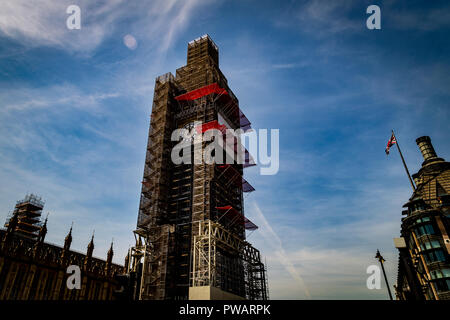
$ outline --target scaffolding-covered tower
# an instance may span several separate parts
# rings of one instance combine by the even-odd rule
[[[135,233],[137,245],[129,251],[129,272],[138,273],[136,286],[135,299],[268,299],[266,271],[259,252],[246,241],[246,231],[258,228],[244,216],[243,194],[255,190],[243,177],[243,168],[254,164],[250,155],[241,145],[238,138],[234,137],[230,146],[225,153],[236,161],[209,164],[194,162],[194,153],[204,150],[206,143],[201,141],[201,149],[191,147],[192,162],[176,164],[171,160],[172,149],[178,142],[170,141],[174,129],[184,128],[199,135],[213,128],[222,133],[225,140],[229,135],[226,129],[250,129],[250,123],[240,109],[238,100],[228,86],[227,80],[220,70],[218,46],[206,35],[188,43],[187,65],[176,70],[176,78],[170,72],[156,79],[137,226]],[[238,160],[237,154],[243,154],[244,162]]]
[[[14,211],[10,214],[4,226],[8,228],[10,222],[15,216],[17,220],[16,226],[14,232],[22,235],[28,238],[36,239],[42,226],[41,217],[42,211],[44,206],[44,202],[41,197],[39,197],[33,194],[27,194],[23,200],[17,201]]]

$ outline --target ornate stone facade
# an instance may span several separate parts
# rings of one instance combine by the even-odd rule
[[[396,290],[397,300],[450,300],[450,241],[449,237],[450,229],[450,163],[441,158],[437,157],[429,137],[425,136],[417,139],[416,141],[424,158],[421,169],[413,177],[416,187],[412,196],[404,206],[406,208],[403,212],[401,236],[398,247],[400,258]]]
[[[19,213],[17,209],[6,224],[7,230],[0,230],[0,300],[109,300],[114,298],[113,294],[118,285],[115,275],[123,272],[123,267],[112,263],[113,251],[112,243],[106,261],[92,257],[94,246],[93,236],[88,246],[87,254],[78,253],[70,250],[72,239],[72,227],[67,235],[63,247],[50,244],[44,242],[47,231],[47,219],[40,228],[37,237],[29,237],[18,230],[19,220]],[[71,265],[79,266],[81,273],[81,289],[68,289],[66,282],[71,273],[67,274],[67,268]]]

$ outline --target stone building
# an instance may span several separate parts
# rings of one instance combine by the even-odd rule
[[[450,163],[438,157],[428,136],[423,136],[416,140],[424,159],[421,169],[413,177],[416,187],[411,197],[404,207],[401,229],[401,238],[395,239],[396,246],[399,250],[399,263],[396,294],[398,300],[450,300],[450,241],[449,237],[450,229]]]
[[[63,247],[45,243],[45,237],[47,233],[47,219],[41,224],[40,217],[44,203],[34,195],[27,195],[25,199],[17,202],[15,209],[5,224],[6,229],[0,229],[0,300],[109,300],[114,298],[114,291],[119,287],[114,275],[123,272],[123,267],[112,263],[113,253],[113,245],[108,251],[106,261],[93,257],[94,243],[93,235],[88,245],[86,255],[70,250],[72,239],[72,227],[65,238]],[[74,264],[80,268],[80,289],[69,289],[66,284],[68,278],[73,273],[67,273],[67,267]]]

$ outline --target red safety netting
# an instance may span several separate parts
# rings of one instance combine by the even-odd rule
[[[151,186],[150,182],[142,181],[141,183],[147,187],[150,187]]]
[[[211,129],[216,129],[222,132],[222,134],[225,134],[227,127],[224,125],[220,125],[217,120],[213,120],[215,121],[208,122],[200,125],[196,127],[197,134],[198,133],[203,133]]]
[[[242,163],[244,168],[245,168],[256,165],[256,163],[253,158],[250,154],[247,149],[242,146],[242,144],[238,145],[238,143],[237,139],[233,139],[233,144],[234,153],[239,155],[238,150],[245,153],[244,154],[244,162]],[[219,124],[217,120],[214,120],[198,126],[196,128],[197,133],[203,133],[207,131],[212,129],[216,129],[222,132],[223,135],[226,135],[227,126]],[[224,142],[227,143],[226,136],[224,138]],[[243,148],[239,150],[238,148]]]
[[[245,229],[250,230],[254,230],[258,229],[258,226],[257,226],[247,218],[231,206],[229,204],[228,206],[220,207],[216,207],[216,209],[222,212],[226,216],[232,220],[236,220],[235,221],[244,225]]]
[[[241,129],[246,130],[250,128],[251,123],[245,115],[240,109],[235,99],[232,98],[225,89],[220,87],[217,83],[213,83],[213,84],[205,86],[175,97],[176,101],[188,101],[195,100],[207,95],[214,93],[221,95],[219,96],[225,103],[224,111],[228,117],[237,118],[239,119],[239,125]]]
[[[243,192],[250,192],[255,191],[254,187],[247,181],[246,181],[236,169],[229,164],[225,164],[223,165],[219,165],[218,167],[223,170],[222,173],[227,178],[234,184],[238,187],[241,188]]]
[[[178,96],[174,98],[179,101],[188,100],[193,100],[198,99],[204,96],[214,93],[222,95],[224,94],[226,95],[228,94],[226,90],[222,88],[216,83],[209,85],[199,88]]]

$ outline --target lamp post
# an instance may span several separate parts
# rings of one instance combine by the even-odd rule
[[[390,288],[388,282],[384,267],[384,263],[385,261],[383,257],[381,255],[378,249],[377,248],[377,252],[375,258],[379,260],[383,273],[387,288],[389,294],[390,300],[394,300],[393,299]]]

